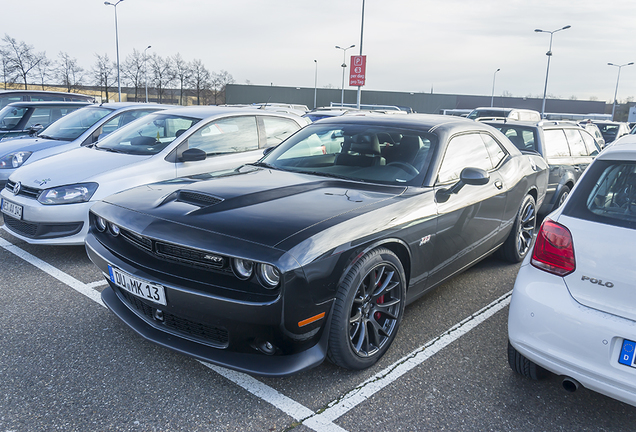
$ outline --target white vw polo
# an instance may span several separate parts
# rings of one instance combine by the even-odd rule
[[[636,256],[632,247],[636,242],[636,135],[603,151],[585,172],[563,206],[548,216],[540,228],[532,253],[527,255],[516,279],[509,311],[508,331],[509,335],[508,359],[513,370],[532,379],[542,378],[548,371],[563,377],[563,387],[573,392],[579,385],[636,406]]]
[[[3,228],[13,235],[31,244],[82,245],[88,229],[88,211],[94,202],[114,193],[140,185],[186,176],[233,168],[258,160],[263,154],[264,148],[276,145],[310,121],[297,116],[270,111],[231,107],[198,106],[166,110],[150,114],[123,127],[94,144],[55,155],[18,168],[10,177],[1,193],[1,208],[4,218]]]

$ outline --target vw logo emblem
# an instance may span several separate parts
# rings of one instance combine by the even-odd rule
[[[14,186],[12,191],[14,195],[18,195],[21,189],[21,183],[19,182],[17,182]]]

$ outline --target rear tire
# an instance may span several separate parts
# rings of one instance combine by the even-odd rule
[[[560,189],[558,196],[557,194],[557,196],[553,207],[552,210],[553,211],[560,207],[563,203],[569,194],[571,190],[569,186],[565,185]]]
[[[507,261],[515,263],[522,261],[529,251],[532,245],[536,228],[536,222],[537,216],[535,199],[530,195],[527,195],[522,202],[517,214],[511,231],[508,237],[498,251],[499,257]]]
[[[521,354],[508,342],[508,361],[511,368],[516,373],[533,380],[538,380],[546,378],[549,376],[550,372],[526,358]]]

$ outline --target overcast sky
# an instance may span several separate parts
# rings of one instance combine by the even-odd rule
[[[606,63],[625,64],[636,60],[636,0],[365,0],[363,54],[367,55],[367,84],[363,89],[375,90],[490,95],[496,68],[495,95],[543,97],[550,34],[535,33],[533,29],[555,30],[567,25],[572,28],[554,34],[547,94],[562,98],[613,100],[618,70]],[[121,63],[135,49],[142,51],[150,44],[149,56],[153,52],[165,57],[180,53],[186,61],[200,59],[210,71],[227,70],[238,83],[303,87],[313,88],[317,61],[318,87],[341,87],[343,51],[334,47],[356,45],[346,55],[359,54],[363,0],[125,0],[117,6]],[[62,50],[77,60],[84,69],[94,66],[96,53],[116,59],[114,8],[99,0],[4,0],[2,6],[3,22],[0,31],[41,51],[54,60]],[[636,65],[622,67],[618,95],[619,101],[636,95]]]

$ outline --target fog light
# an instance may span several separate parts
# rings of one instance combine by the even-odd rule
[[[279,270],[272,266],[268,264],[259,264],[257,270],[258,276],[262,285],[268,289],[272,289],[279,285],[280,279],[280,274]]]
[[[250,278],[253,274],[254,264],[252,261],[236,258],[232,259],[232,268],[234,273],[236,277],[242,280],[246,280]]]
[[[96,219],[96,227],[99,232],[103,232],[105,231],[107,227],[107,223],[105,219],[101,217],[98,216]]]
[[[118,236],[120,233],[120,228],[116,225],[111,223],[109,227],[111,232],[114,236]]]

